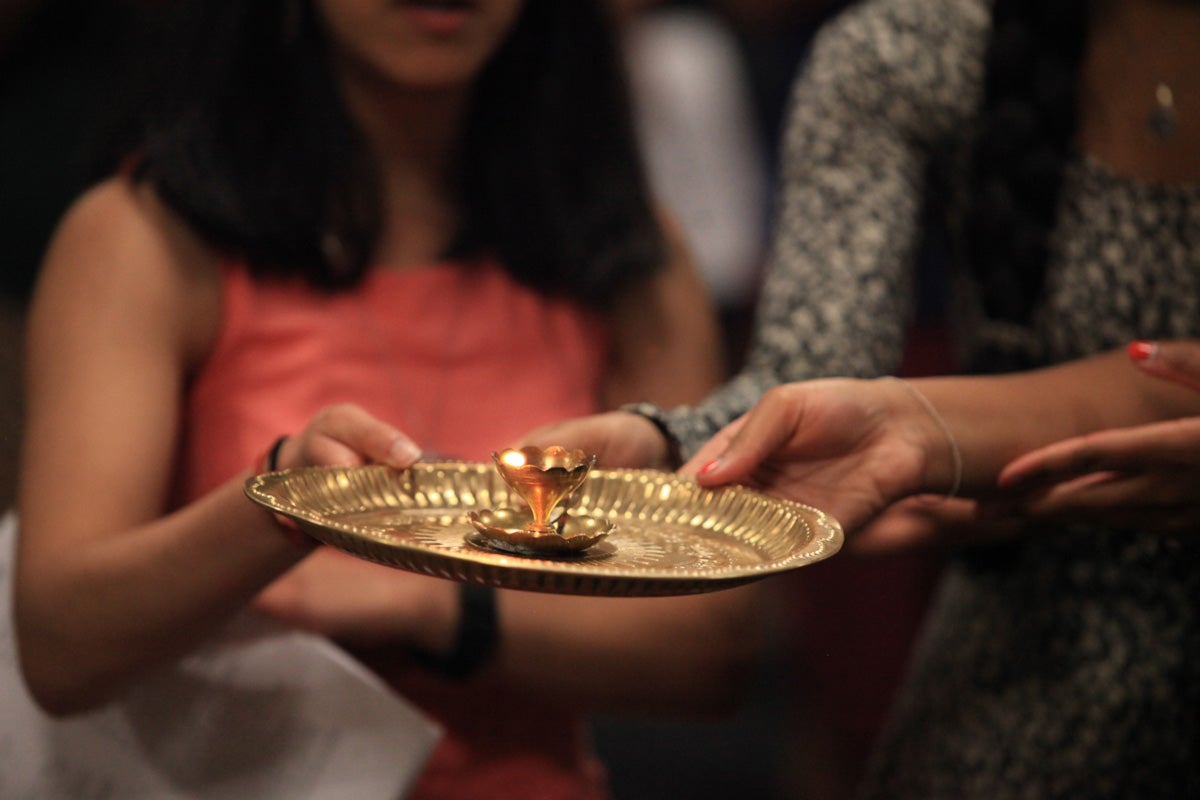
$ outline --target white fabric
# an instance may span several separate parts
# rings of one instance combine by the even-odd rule
[[[640,145],[656,199],[678,219],[704,280],[715,300],[724,307],[749,303],[756,293],[764,244],[769,190],[762,140],[756,130],[747,73],[733,36],[716,17],[700,10],[661,9],[640,13],[627,30],[625,47]]]
[[[439,734],[437,728],[339,649],[317,636],[271,629],[248,619],[238,621],[225,637],[102,710],[64,721],[47,717],[31,700],[19,673],[13,627],[12,598],[16,516],[10,511],[0,522],[0,734],[0,798],[7,800],[278,800],[391,800],[402,797],[423,765]]]

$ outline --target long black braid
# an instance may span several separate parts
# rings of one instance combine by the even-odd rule
[[[1072,151],[1078,120],[1077,90],[1088,25],[1089,0],[995,0],[992,35],[987,52],[981,129],[972,154],[969,197],[964,229],[967,261],[980,282],[985,311],[990,318],[1027,323],[1043,285],[1050,233],[1054,225],[1065,164]]]

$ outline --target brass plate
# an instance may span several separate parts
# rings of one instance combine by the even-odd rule
[[[402,472],[386,466],[305,468],[257,475],[244,486],[251,501],[291,519],[321,542],[367,560],[423,574],[511,589],[598,596],[661,596],[699,593],[729,588],[823,560],[839,550],[843,540],[842,528],[832,517],[813,508],[735,486],[710,491],[669,473],[646,470],[592,470],[570,504],[571,512],[610,518],[617,527],[604,541],[576,556],[537,558],[494,552],[481,546],[465,515],[472,510],[510,506],[520,502],[490,464],[442,462],[421,464]]]

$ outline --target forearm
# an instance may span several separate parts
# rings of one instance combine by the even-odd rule
[[[298,561],[307,551],[286,540],[269,514],[245,499],[240,476],[203,499],[171,515],[130,530],[83,537],[69,550],[51,552],[22,544],[14,604],[23,670],[35,698],[53,713],[73,713],[91,708],[113,696],[141,675],[186,653],[239,611],[268,582]],[[35,509],[22,516],[22,543],[35,541],[43,523]]]
[[[990,491],[1000,470],[1011,460],[1028,451],[1059,440],[1107,428],[1123,427],[1200,413],[1200,396],[1189,389],[1146,375],[1130,364],[1123,350],[1036,371],[989,377],[960,377],[920,379],[910,382],[929,399],[949,428],[962,454],[964,491]],[[933,459],[930,491],[944,491],[952,480],[944,459]]]
[[[661,271],[640,285],[628,290],[612,314],[612,359],[604,382],[602,403],[605,408],[613,409],[630,402],[650,401],[666,406],[694,402],[703,397],[720,382],[724,368],[715,309],[699,276],[677,225],[664,212],[661,216],[668,257]]]

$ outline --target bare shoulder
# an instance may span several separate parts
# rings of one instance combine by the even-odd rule
[[[74,202],[58,225],[40,272],[30,325],[37,325],[45,316],[62,323],[63,318],[111,327],[158,326],[154,333],[172,335],[186,357],[204,348],[220,306],[215,253],[157,198],[153,190],[118,177],[94,186]]]
[[[111,178],[87,191],[71,205],[57,229],[45,262],[44,271],[52,276],[58,271],[68,271],[72,279],[96,278],[105,283],[133,280],[152,287],[177,281],[187,283],[196,279],[198,274],[215,268],[215,256],[211,249],[162,203],[151,188],[135,185],[123,178]]]

